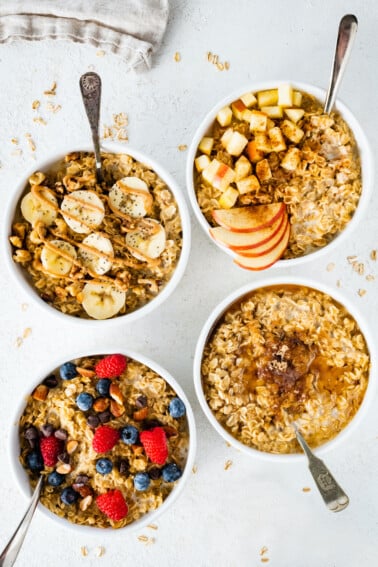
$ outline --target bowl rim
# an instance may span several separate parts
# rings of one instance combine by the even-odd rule
[[[46,313],[57,317],[60,322],[90,327],[112,327],[119,324],[129,324],[151,312],[160,305],[173,293],[184,274],[189,258],[191,243],[191,228],[189,211],[183,192],[171,174],[161,165],[152,158],[141,152],[129,146],[125,146],[115,142],[101,143],[101,151],[117,154],[126,154],[153,169],[166,184],[172,192],[177,203],[180,215],[182,228],[182,248],[176,267],[170,279],[160,293],[150,301],[135,311],[104,320],[86,319],[63,313],[43,301],[38,295],[35,289],[28,281],[23,269],[13,261],[11,245],[9,239],[14,212],[20,198],[26,187],[28,178],[37,170],[45,171],[69,153],[77,151],[93,152],[93,146],[83,144],[73,147],[60,147],[58,151],[51,152],[50,156],[28,168],[25,174],[14,184],[16,188],[6,206],[2,232],[5,262],[10,273],[27,296]]]
[[[130,358],[147,366],[161,376],[172,388],[183,401],[186,407],[186,412],[189,434],[189,442],[187,458],[183,473],[175,487],[158,508],[149,512],[134,522],[119,529],[94,527],[76,524],[56,515],[40,503],[38,505],[38,510],[46,517],[63,527],[89,535],[100,534],[113,535],[118,534],[124,534],[142,528],[147,524],[152,522],[174,503],[184,489],[192,472],[197,446],[197,439],[195,417],[190,403],[183,389],[173,376],[161,365],[142,354],[133,350],[125,349],[120,349],[119,352]],[[32,391],[33,385],[38,385],[44,377],[51,373],[52,368],[57,368],[66,361],[84,357],[114,354],[114,348],[105,348],[100,351],[94,348],[92,354],[88,354],[89,349],[64,356],[60,355],[56,362],[55,366],[47,363],[36,372],[40,379],[28,385],[25,396],[21,396],[21,399],[14,410],[8,441],[8,457],[13,476],[21,492],[26,498],[31,499],[31,490],[27,474],[19,461],[19,419],[27,404],[27,397]]]
[[[370,357],[370,367],[368,385],[361,404],[351,421],[341,431],[336,437],[314,449],[315,454],[322,454],[337,448],[356,428],[366,415],[374,397],[377,386],[377,370],[376,365],[377,353],[371,329],[365,319],[350,299],[338,290],[334,290],[331,286],[306,277],[298,276],[274,276],[246,284],[232,292],[213,308],[202,328],[195,349],[193,368],[194,383],[196,394],[202,409],[211,424],[220,435],[235,448],[250,456],[260,460],[279,463],[286,462],[294,462],[307,459],[303,453],[289,454],[277,454],[260,451],[244,444],[233,437],[217,420],[207,403],[202,386],[201,366],[204,348],[209,336],[220,317],[227,311],[230,305],[252,291],[261,288],[278,285],[297,285],[309,287],[328,295],[347,309],[350,314],[354,317],[365,339]]]
[[[332,251],[344,241],[358,225],[365,213],[372,194],[374,178],[374,167],[373,154],[367,137],[359,122],[349,107],[338,98],[335,103],[334,107],[342,116],[350,127],[355,137],[359,151],[361,161],[362,183],[361,194],[355,212],[343,231],[338,234],[326,245],[308,254],[295,258],[278,260],[271,268],[275,269],[293,267],[318,258]],[[319,100],[325,100],[326,91],[318,86],[294,80],[278,79],[274,80],[250,82],[246,85],[240,87],[229,94],[213,106],[211,110],[204,116],[196,130],[189,147],[186,165],[186,185],[192,209],[201,227],[213,243],[229,256],[234,256],[233,252],[213,239],[208,232],[210,227],[199,206],[196,196],[193,179],[194,161],[199,143],[215,119],[218,111],[240,97],[243,93],[276,88],[280,84],[289,84],[296,89],[312,94]]]

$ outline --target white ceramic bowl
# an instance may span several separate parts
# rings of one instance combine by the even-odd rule
[[[36,171],[47,171],[67,154],[76,151],[93,151],[93,147],[68,148],[52,154],[42,162],[35,164],[29,169],[18,183],[6,210],[3,228],[3,239],[6,262],[11,273],[24,292],[46,312],[56,316],[60,322],[71,322],[81,325],[104,328],[111,327],[120,323],[130,323],[149,313],[155,309],[169,297],[176,287],[184,274],[190,252],[191,232],[189,212],[181,190],[171,175],[160,165],[148,156],[127,146],[114,143],[104,143],[101,148],[102,151],[118,154],[127,154],[154,170],[169,188],[174,196],[178,206],[182,225],[182,248],[179,260],[171,278],[160,293],[153,299],[135,311],[104,320],[86,319],[65,314],[51,306],[40,298],[35,289],[28,280],[26,272],[22,267],[14,262],[12,258],[12,248],[9,241],[9,237],[11,233],[11,227],[20,198],[25,191],[30,176]]]
[[[312,94],[320,101],[325,101],[325,91],[315,86],[295,81],[280,80],[250,84],[238,89],[216,104],[203,119],[196,132],[189,148],[186,169],[186,180],[190,201],[195,214],[201,226],[210,239],[221,249],[229,255],[234,256],[233,252],[213,239],[209,232],[210,226],[200,208],[196,196],[194,182],[194,162],[199,144],[202,138],[207,135],[220,109],[234,101],[247,92],[255,92],[275,88],[280,84],[290,83],[295,89]],[[281,260],[275,263],[272,267],[292,267],[307,261],[316,259],[322,255],[332,250],[346,239],[364,216],[373,189],[374,164],[371,150],[367,139],[360,125],[355,117],[345,104],[337,100],[335,107],[350,127],[354,134],[360,154],[362,174],[362,191],[357,208],[351,220],[342,232],[337,235],[331,242],[309,254],[297,258]]]
[[[58,526],[67,527],[84,534],[92,534],[97,533],[108,536],[128,533],[155,521],[158,516],[171,507],[183,490],[186,483],[192,472],[196,449],[196,433],[195,420],[192,409],[184,391],[170,373],[155,362],[140,354],[129,350],[122,350],[122,354],[143,364],[152,369],[166,381],[183,401],[186,407],[186,415],[189,432],[189,444],[186,464],[182,475],[169,495],[160,506],[129,525],[119,529],[106,528],[106,529],[75,524],[50,512],[45,506],[39,504],[38,509],[47,517],[57,523]],[[19,461],[20,450],[19,435],[19,420],[25,408],[28,397],[35,387],[42,382],[44,378],[66,361],[89,356],[105,355],[113,353],[114,349],[105,349],[100,352],[90,353],[75,353],[53,362],[40,370],[34,382],[28,385],[20,397],[21,401],[15,411],[11,426],[8,450],[10,458],[10,463],[17,483],[26,498],[30,500],[31,492],[28,474]]]
[[[316,448],[315,453],[321,453],[326,452],[334,448],[347,439],[352,431],[358,426],[366,414],[375,394],[377,377],[376,372],[376,355],[375,342],[368,326],[362,316],[351,302],[339,292],[326,285],[318,283],[309,279],[291,276],[279,277],[275,277],[248,284],[238,289],[229,295],[213,309],[202,329],[196,347],[194,362],[194,381],[196,393],[203,411],[212,425],[221,436],[234,447],[253,457],[264,460],[279,462],[291,462],[305,458],[302,454],[275,454],[256,450],[244,444],[231,435],[218,421],[207,403],[202,384],[201,367],[204,349],[208,339],[218,321],[231,305],[240,300],[252,291],[260,288],[277,285],[297,285],[304,286],[318,290],[330,296],[339,303],[344,306],[357,322],[364,337],[369,351],[371,365],[368,384],[361,406],[347,426],[333,439]]]

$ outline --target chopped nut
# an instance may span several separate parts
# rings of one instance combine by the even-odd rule
[[[224,470],[228,470],[232,465],[233,464],[232,460],[227,460],[224,466]]]
[[[145,407],[133,413],[133,419],[137,421],[141,421],[147,417],[148,413],[148,407]]]
[[[63,463],[56,467],[56,471],[60,474],[64,474],[63,475],[70,473],[72,469],[71,465],[68,463]]]
[[[78,446],[78,442],[75,440],[70,440],[67,442],[66,449],[67,453],[69,454],[73,454],[76,450]]]
[[[110,402],[110,410],[113,416],[115,417],[119,417],[125,413],[125,408],[123,404],[119,403],[112,399]]]
[[[109,389],[109,393],[110,397],[118,403],[122,405],[123,405],[124,398],[122,393],[118,385],[117,384],[112,382]]]
[[[181,60],[181,56],[179,52],[176,52],[174,56],[174,60],[177,62],[180,62]]]
[[[93,500],[93,496],[91,495],[89,495],[87,496],[81,500],[79,506],[81,511],[86,511],[90,505],[91,505]]]
[[[106,410],[109,407],[110,401],[108,398],[99,397],[101,398],[98,398],[94,401],[93,406],[94,411],[98,412],[102,412]]]
[[[45,401],[49,392],[49,388],[46,385],[40,384],[35,389],[32,394],[33,399],[35,399],[39,401]]]
[[[82,377],[92,378],[96,375],[94,371],[84,368],[80,367],[76,367],[76,369],[79,375],[84,376]]]

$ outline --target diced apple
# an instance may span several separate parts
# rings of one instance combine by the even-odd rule
[[[272,239],[287,221],[287,216],[286,207],[284,207],[280,216],[270,225],[262,228],[253,232],[233,232],[220,226],[210,229],[210,235],[219,243],[236,252],[241,253],[250,250],[250,251],[265,244]]]
[[[212,185],[215,188],[221,191],[225,191],[230,184],[234,181],[235,177],[235,172],[230,167],[223,163],[215,159],[203,170],[202,175],[205,181]]]
[[[240,98],[247,108],[249,108],[257,104],[257,100],[255,96],[252,92],[247,92],[249,93],[246,93],[242,96]]]
[[[266,242],[259,245],[252,249],[240,251],[239,254],[244,257],[258,257],[268,253],[276,247],[285,235],[288,223],[288,217],[286,213],[283,216],[283,221],[275,235]]]
[[[284,111],[287,116],[293,123],[297,123],[303,116],[305,111],[303,110],[305,109],[297,108],[285,108]]]
[[[226,149],[229,154],[235,156],[239,156],[243,151],[249,140],[243,135],[236,131],[234,131],[231,136],[227,143]]]
[[[258,106],[261,108],[261,107],[266,106],[272,106],[277,105],[278,101],[278,89],[271,89],[269,90],[261,91],[257,93]]]
[[[273,203],[265,205],[260,205],[234,208],[227,211],[222,209],[216,209],[212,211],[212,216],[217,224],[233,232],[238,232],[247,233],[256,231],[272,225],[280,215],[282,215],[286,207],[285,203]]]
[[[199,150],[203,152],[205,154],[210,155],[214,143],[214,139],[211,137],[203,137],[199,145]]]
[[[302,93],[298,91],[294,91],[293,94],[293,105],[299,107],[301,106],[302,102]]]
[[[291,141],[296,144],[299,143],[302,138],[305,132],[301,129],[295,124],[289,120],[285,119],[281,124],[281,129],[284,135]]]
[[[290,233],[290,225],[288,222],[285,233],[283,237],[279,243],[271,250],[265,254],[255,257],[247,257],[240,255],[236,256],[234,262],[242,268],[247,269],[254,271],[259,271],[268,268],[281,258],[287,247],[289,239]]]
[[[236,161],[235,166],[235,181],[237,182],[244,178],[248,177],[252,172],[252,166],[250,162],[245,156],[242,156]]]
[[[251,119],[252,113],[252,111],[248,108],[242,112],[242,120],[249,123]]]
[[[293,102],[293,89],[291,85],[289,84],[281,84],[278,88],[278,105],[279,105],[283,107],[288,107],[292,106]]]
[[[272,150],[272,151],[277,152],[282,151],[286,149],[286,145],[281,129],[278,127],[274,127],[269,130],[268,133]]]
[[[231,123],[232,117],[232,111],[230,107],[226,106],[219,111],[216,117],[219,123],[222,127],[227,126]]]
[[[239,195],[239,193],[235,188],[229,187],[224,191],[218,202],[220,207],[223,209],[231,209],[234,205]]]
[[[201,172],[202,171],[210,164],[210,159],[207,155],[203,154],[202,155],[196,158],[195,160],[195,164],[197,171]]]
[[[255,131],[262,132],[266,131],[267,125],[267,120],[268,118],[266,114],[260,111],[256,110],[252,110],[251,112],[250,121],[250,131]]]
[[[238,99],[231,104],[232,111],[234,115],[238,120],[242,120],[242,113],[246,110],[246,106],[242,100]]]
[[[260,184],[259,181],[255,175],[251,175],[237,182],[236,183],[238,190],[241,195],[251,192],[255,191],[256,192],[260,188]]]
[[[283,116],[283,110],[281,106],[275,105],[277,106],[265,106],[261,107],[261,111],[265,113],[268,117],[273,118],[282,118]]]
[[[258,149],[257,149],[255,140],[251,140],[247,145],[247,147],[246,152],[249,158],[252,163],[256,163],[262,159],[264,158],[264,152]]]
[[[270,140],[267,134],[265,133],[257,133],[256,132],[255,137],[256,148],[261,151],[264,152],[268,153],[272,151]]]
[[[221,142],[224,148],[226,148],[228,143],[230,140],[234,132],[232,128],[228,128],[223,134],[221,138]]]
[[[272,177],[272,175],[269,163],[267,159],[262,160],[256,164],[256,174],[260,182],[269,181]]]
[[[288,171],[295,171],[297,168],[300,162],[301,157],[301,153],[299,149],[294,147],[291,147],[287,152],[281,162],[281,167]]]

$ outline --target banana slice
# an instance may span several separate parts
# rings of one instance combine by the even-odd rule
[[[112,284],[104,283],[87,283],[84,287],[82,292],[83,298],[82,305],[88,315],[93,318],[99,320],[107,319],[117,314],[125,304],[126,293],[115,288]]]
[[[43,222],[46,226],[50,226],[54,221],[57,216],[58,202],[54,195],[48,189],[41,189],[36,195],[32,194],[32,192],[27,193],[23,198],[20,206],[23,217],[34,226],[39,221]]]
[[[147,221],[151,228],[147,228],[143,227],[134,232],[127,233],[126,238],[126,244],[129,248],[132,255],[140,260],[139,252],[146,256],[152,259],[158,258],[164,250],[166,243],[166,235],[164,227],[157,221],[153,219],[148,219],[144,219]]]
[[[112,265],[111,258],[115,255],[111,241],[107,238],[101,235],[94,233],[92,233],[84,238],[80,246],[80,250],[79,255],[82,260],[84,265],[92,271],[99,275],[103,275],[111,269]]]
[[[137,177],[125,177],[116,182],[111,189],[109,193],[109,207],[116,213],[128,215],[137,218],[143,217],[150,211],[153,200],[146,183]]]
[[[96,193],[90,190],[77,190],[65,196],[62,202],[61,207],[62,214],[68,226],[75,232],[83,234],[88,234],[94,229],[98,228],[101,224],[105,215],[105,209],[103,203]]]
[[[73,262],[76,258],[76,250],[71,244],[62,240],[52,240],[43,247],[41,254],[41,261],[43,266],[48,273],[54,276],[64,276],[68,274],[72,268]]]

